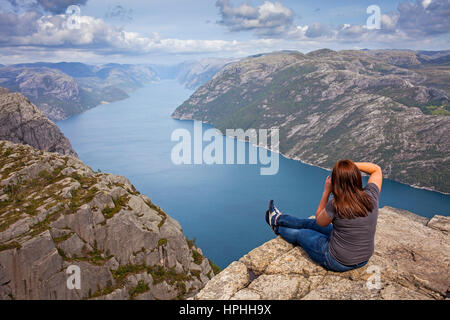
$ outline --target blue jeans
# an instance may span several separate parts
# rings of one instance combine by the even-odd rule
[[[330,238],[333,228],[331,224],[326,227],[319,226],[314,219],[302,219],[284,214],[281,214],[277,222],[278,228],[277,233],[287,241],[292,244],[301,246],[305,250],[312,260],[328,270],[339,272],[344,272],[364,266],[368,261],[363,262],[355,265],[350,266],[344,265],[339,262],[330,254],[329,247]]]

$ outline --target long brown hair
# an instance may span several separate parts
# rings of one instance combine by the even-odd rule
[[[363,191],[361,173],[353,161],[346,159],[348,160],[339,160],[333,168],[331,179],[333,199],[332,202],[336,212],[342,218],[350,218],[348,219],[367,216],[368,211],[372,211],[374,206],[371,197]]]

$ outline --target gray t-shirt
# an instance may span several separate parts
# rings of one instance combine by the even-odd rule
[[[333,207],[331,200],[327,202],[325,209],[333,224],[333,229],[330,240],[329,249],[332,256],[339,262],[344,265],[351,266],[365,261],[369,259],[373,253],[374,249],[374,239],[376,228],[378,213],[378,205],[380,192],[377,185],[369,182],[363,190],[372,197],[374,204],[374,209],[364,217],[358,217],[351,219],[340,218]]]

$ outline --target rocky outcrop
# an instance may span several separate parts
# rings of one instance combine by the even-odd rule
[[[41,150],[52,152],[57,152],[64,155],[68,155],[77,156],[76,152],[73,150],[69,141],[55,124],[45,117],[45,115],[40,111],[23,95],[19,93],[12,93],[8,90],[4,88],[0,88],[0,140],[6,140],[18,143],[27,144]]]
[[[346,51],[318,50],[305,55],[298,52],[279,52],[251,57],[227,65],[175,110],[172,116],[180,119],[199,120],[212,124],[224,133],[226,129],[263,129],[278,128],[280,135],[279,151],[287,157],[325,168],[332,168],[337,160],[349,158],[359,161],[369,161],[379,164],[384,170],[384,175],[394,180],[413,185],[450,193],[450,71],[449,63],[421,64],[416,53],[407,51]],[[394,64],[407,65],[400,67]]]
[[[301,247],[295,247],[278,237],[251,251],[240,259],[234,262],[216,276],[196,295],[194,299],[237,299],[307,299],[442,299],[450,297],[450,244],[448,232],[449,217],[436,217],[430,220],[405,211],[388,207],[380,208],[375,241],[375,251],[368,264],[362,268],[342,273],[329,272],[312,261]]]
[[[180,299],[187,298],[198,292],[213,275],[212,264],[192,242],[186,239],[180,225],[147,197],[139,193],[126,178],[109,174],[94,172],[75,157],[40,151],[29,146],[0,141],[0,298],[23,299]],[[71,288],[66,284],[77,266],[80,271],[80,288]]]

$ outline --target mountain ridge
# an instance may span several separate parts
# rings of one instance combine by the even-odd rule
[[[109,63],[98,65],[93,65],[77,62],[43,62],[23,63],[7,65],[0,65],[0,85],[16,92],[20,92],[33,102],[47,117],[54,121],[63,120],[102,104],[118,101],[128,98],[133,91],[154,81],[165,79],[176,79],[187,88],[194,89],[211,79],[218,70],[234,59],[209,58],[196,61],[186,61],[177,65],[129,64]]]
[[[411,185],[446,193],[450,192],[450,115],[449,93],[450,67],[417,67],[403,68],[387,63],[388,57],[401,64],[411,60],[411,52],[390,51],[383,57],[381,52],[316,50],[307,54],[278,52],[244,59],[226,66],[174,111],[172,117],[180,119],[205,121],[223,132],[228,128],[280,128],[280,152],[287,157],[330,169],[338,159],[344,158],[376,162],[383,168],[386,177]],[[439,71],[440,79],[429,76]]]
[[[14,91],[21,92],[28,98],[51,120],[63,120],[101,104],[122,100],[129,97],[129,93],[149,82],[159,79],[153,69],[148,66],[112,64],[108,64],[96,66],[73,62],[50,63],[39,62],[35,63],[25,63],[0,67],[0,85]]]

